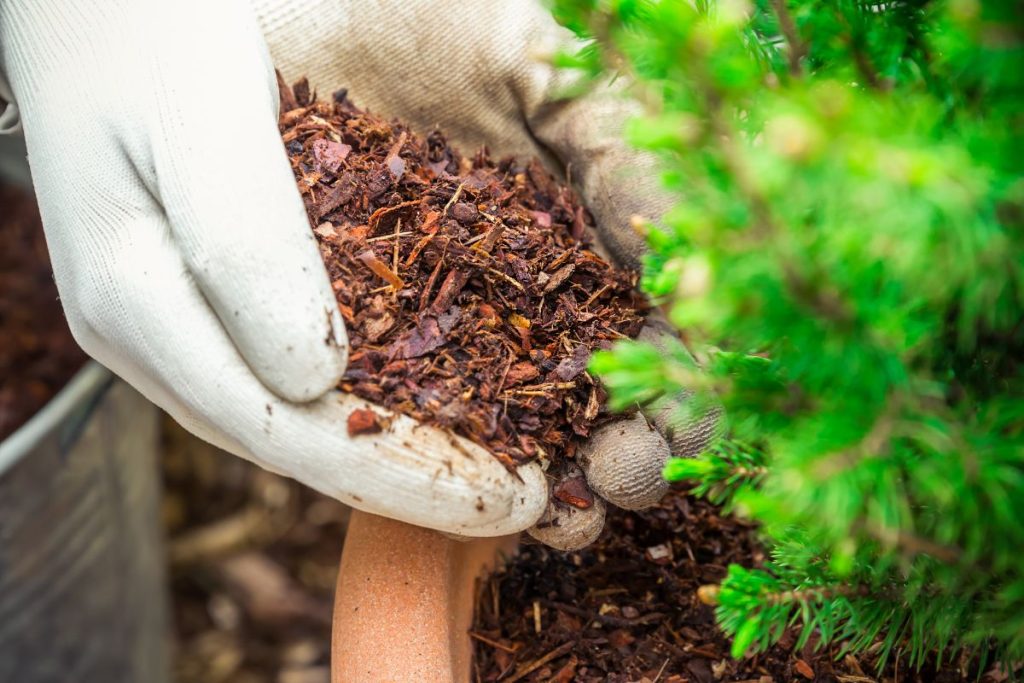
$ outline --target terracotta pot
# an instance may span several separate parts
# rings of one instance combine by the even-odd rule
[[[470,680],[470,640],[466,632],[471,627],[476,579],[491,569],[501,556],[515,551],[515,536],[469,541],[455,541],[435,532],[354,510],[347,532],[336,591],[332,653],[332,683],[463,683]]]

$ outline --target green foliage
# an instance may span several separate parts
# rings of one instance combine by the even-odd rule
[[[673,0],[555,0],[554,15],[591,44],[563,63],[597,78],[614,71],[651,110],[627,131],[632,142],[663,157],[665,186],[680,197],[675,209],[651,226],[643,285],[673,323],[709,350],[699,373],[685,354],[661,353],[637,343],[623,343],[593,360],[618,406],[649,402],[685,389],[717,393],[729,419],[729,439],[694,461],[669,463],[666,476],[694,481],[697,492],[727,503],[760,522],[773,559],[762,569],[732,568],[718,591],[718,620],[735,638],[735,654],[770,645],[790,624],[856,651],[881,640],[884,652],[903,647],[918,664],[930,651],[951,657],[963,648],[1016,661],[1024,658],[1024,523],[1024,177],[1024,11],[1018,2],[965,0],[895,2],[764,0],[756,3]]]

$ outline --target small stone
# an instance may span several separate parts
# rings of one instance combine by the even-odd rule
[[[323,222],[317,226],[314,230],[316,234],[324,238],[332,238],[338,235],[332,223],[328,222]]]
[[[673,558],[673,554],[671,546],[666,543],[661,544],[649,547],[645,550],[645,556],[647,560],[653,563],[663,565],[670,563]]]
[[[466,202],[458,202],[451,208],[452,215],[459,223],[466,224],[471,223],[476,221],[479,214],[478,210],[473,204]]]

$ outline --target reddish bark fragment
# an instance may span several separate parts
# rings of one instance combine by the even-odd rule
[[[572,355],[560,361],[554,372],[563,381],[570,381],[574,379],[585,370],[588,364],[590,356],[590,350],[584,345],[577,346]]]
[[[407,137],[407,132],[402,131],[398,139],[390,150],[385,160],[385,164],[396,182],[401,179],[406,169],[406,162],[399,155]]]
[[[637,640],[627,629],[617,629],[608,634],[608,644],[613,648],[617,649],[627,647]]]
[[[444,316],[434,317],[428,316],[423,318],[418,326],[408,331],[393,344],[390,357],[401,359],[410,359],[425,355],[443,345],[446,340],[445,335],[447,331],[443,328],[451,326],[441,324],[447,320]]]
[[[800,675],[808,679],[815,679],[815,672],[805,660],[797,658],[794,663],[794,667]]]
[[[550,228],[552,224],[551,216],[549,213],[541,211],[532,211],[532,216],[537,226],[541,228]]]
[[[577,206],[573,216],[572,231],[573,238],[578,240],[582,238],[585,232],[586,227],[586,223],[584,219],[584,206]]]
[[[350,437],[360,435],[380,433],[383,428],[380,418],[373,410],[362,408],[352,411],[348,417],[347,422],[347,430]]]
[[[506,385],[512,386],[526,382],[534,379],[540,375],[540,371],[535,364],[529,361],[524,361],[515,364],[510,367],[506,377]]]
[[[351,151],[351,146],[345,144],[323,139],[313,141],[312,150],[313,156],[319,169],[332,173],[336,173]]]
[[[283,115],[299,107],[293,91],[284,80],[280,71],[275,69],[275,74],[279,91],[280,103],[280,112]]]
[[[443,282],[433,303],[430,308],[431,312],[437,315],[442,313],[448,310],[464,287],[469,277],[468,273],[458,270],[452,270],[448,274]]]
[[[590,490],[584,477],[580,476],[564,479],[555,485],[553,489],[553,494],[556,499],[562,502],[580,509],[587,509],[593,506],[594,500],[593,494]]]
[[[506,229],[504,224],[499,223],[493,226],[488,232],[483,240],[479,243],[479,249],[487,253],[492,251]]]
[[[571,263],[561,268],[552,275],[543,289],[544,293],[549,293],[554,291],[569,279],[575,271],[576,265]]]
[[[396,275],[393,271],[376,256],[372,250],[366,250],[359,253],[357,258],[361,261],[375,274],[390,284],[396,289],[402,288],[404,284],[401,278]]]
[[[551,679],[551,683],[571,683],[574,679],[579,661],[577,655],[571,655],[568,662],[560,669],[554,675]]]
[[[355,191],[354,179],[348,175],[343,175],[334,186],[329,188],[326,194],[316,207],[315,216],[319,220],[339,207],[349,202],[354,195]]]
[[[307,78],[303,77],[296,82],[292,88],[298,106],[302,107],[306,107],[312,102],[313,98]]]

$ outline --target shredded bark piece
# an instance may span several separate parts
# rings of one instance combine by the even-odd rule
[[[581,476],[563,479],[553,487],[553,496],[558,500],[569,505],[582,509],[587,509],[593,506],[593,495],[588,486],[584,478]]]
[[[380,433],[383,427],[378,415],[373,411],[369,409],[357,409],[352,411],[347,419],[347,430],[350,437],[359,435]]]

